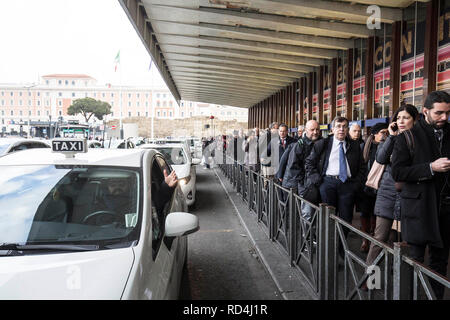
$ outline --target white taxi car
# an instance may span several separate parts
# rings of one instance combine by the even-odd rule
[[[52,143],[52,149],[34,149],[10,154],[0,158],[0,291],[0,299],[172,299],[178,297],[183,268],[187,257],[187,234],[197,231],[199,226],[197,217],[188,213],[185,199],[178,185],[172,188],[165,184],[163,170],[173,170],[156,150],[142,149],[119,150],[115,149],[87,149],[86,140],[66,139],[54,139]]]
[[[180,144],[172,143],[165,143],[165,141],[161,141],[160,143],[148,144],[140,145],[139,148],[148,149],[154,149],[160,152],[174,169],[179,180],[179,182],[182,191],[185,196],[188,206],[194,206],[196,199],[196,165],[200,163],[200,159],[192,158],[189,150],[184,143]]]
[[[34,139],[16,138],[0,138],[0,156],[6,155],[6,154],[19,151],[36,148],[50,148],[49,143],[45,140]]]

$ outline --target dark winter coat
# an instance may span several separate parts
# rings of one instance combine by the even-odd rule
[[[282,186],[286,188],[298,188],[298,190],[302,189],[304,185],[305,173],[305,159],[310,153],[314,144],[314,142],[305,136],[295,143],[289,145],[290,148],[285,151],[280,162],[280,167],[277,174],[277,178],[283,178]]]
[[[382,176],[377,193],[374,211],[374,214],[385,218],[399,220],[400,218],[400,199],[399,192],[396,191],[395,182],[392,177],[391,170],[391,156],[393,152],[396,138],[396,136],[388,136],[385,141],[380,143],[376,155],[376,161],[381,164],[385,164],[385,169]]]
[[[431,172],[430,163],[442,157],[450,158],[450,124],[446,123],[443,129],[444,133],[441,147],[436,138],[433,129],[424,119],[420,119],[410,131],[414,138],[414,146],[413,155],[410,154],[404,134],[399,135],[395,144],[392,161],[392,175],[395,181],[404,181],[400,195],[401,199],[401,220],[402,238],[409,243],[420,245],[429,244],[438,247],[443,247],[444,241],[448,243],[450,230],[448,225],[443,229],[445,220],[439,214],[440,202],[446,197],[450,196],[450,187],[444,182],[449,180],[449,173]],[[443,215],[445,219],[449,219]]]
[[[315,143],[310,154],[306,159],[305,166],[307,177],[307,184],[312,183],[318,186],[320,185],[328,167],[328,163],[333,143],[333,136],[330,136]],[[355,190],[362,189],[365,182],[366,165],[363,158],[363,153],[358,142],[347,138],[345,139],[346,155],[347,161],[350,168],[351,177],[348,181],[353,183]]]

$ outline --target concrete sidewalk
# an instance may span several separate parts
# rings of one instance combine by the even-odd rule
[[[289,300],[318,300],[312,289],[303,279],[303,277],[297,269],[290,266],[290,262],[288,256],[276,245],[271,241],[266,233],[258,222],[255,214],[248,211],[248,204],[243,201],[241,197],[234,189],[218,167],[213,169],[219,180],[226,194],[233,206],[240,220],[256,250],[261,260],[276,284],[284,299]]]

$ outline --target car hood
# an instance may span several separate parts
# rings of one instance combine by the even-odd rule
[[[173,169],[174,169],[176,174],[179,179],[182,178],[186,177],[186,176],[190,175],[190,170],[191,166],[189,164],[185,164],[183,165],[172,165]]]
[[[115,249],[83,252],[40,254],[21,256],[0,256],[0,299],[105,299],[120,299],[125,287],[134,259],[133,248]]]

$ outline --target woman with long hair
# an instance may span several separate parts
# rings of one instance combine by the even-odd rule
[[[396,188],[391,172],[391,158],[396,138],[405,131],[411,129],[418,119],[419,115],[417,108],[413,105],[407,104],[399,107],[394,114],[388,127],[389,135],[384,142],[381,142],[376,153],[376,161],[386,166],[380,182],[375,204],[374,213],[376,217],[376,224],[374,238],[381,242],[388,242],[394,220],[400,220],[400,195]],[[371,265],[381,251],[381,248],[372,243],[369,250],[366,260],[367,265]]]

